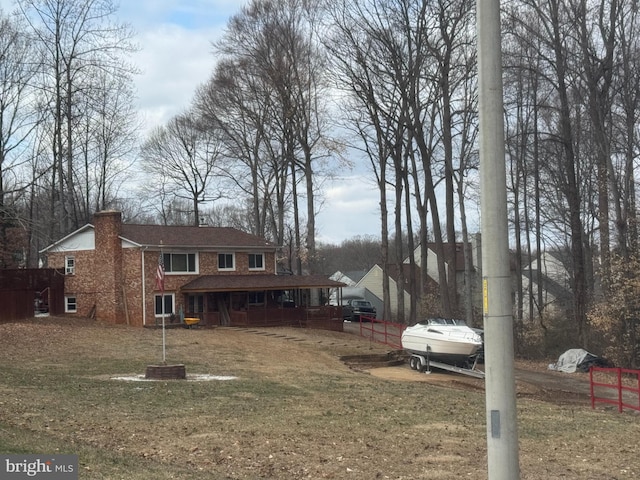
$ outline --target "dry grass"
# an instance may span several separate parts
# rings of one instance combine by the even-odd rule
[[[202,381],[128,382],[112,380],[114,376],[143,373],[147,365],[161,361],[161,332],[62,319],[40,319],[0,325],[0,451],[7,453],[76,453],[80,458],[82,479],[335,479],[434,479],[487,478],[484,397],[482,390],[454,389],[423,382],[392,381],[350,369],[339,360],[339,355],[384,352],[384,348],[348,334],[290,329],[250,330],[223,329],[167,330],[167,360],[187,364],[187,372],[237,376],[236,381]],[[518,402],[522,479],[624,479],[640,477],[639,435],[640,425],[637,415],[601,409],[593,411],[582,405],[562,405],[525,397]]]

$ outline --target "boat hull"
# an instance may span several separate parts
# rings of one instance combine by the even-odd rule
[[[460,327],[431,329],[427,327],[416,326],[414,327],[408,327],[403,333],[401,339],[403,349],[410,353],[426,356],[435,361],[439,361],[456,364],[466,361],[478,351],[482,344],[482,340],[477,334],[467,327]]]

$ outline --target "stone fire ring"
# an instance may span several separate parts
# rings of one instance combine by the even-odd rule
[[[161,365],[149,365],[146,367],[145,378],[153,380],[177,380],[186,379],[186,368],[184,364],[175,364],[171,365],[163,364]]]
[[[235,380],[238,378],[234,376],[227,376],[207,374],[187,374],[185,380],[188,382],[197,381],[195,382],[208,381],[224,381]],[[122,375],[109,377],[110,380],[137,382],[148,382],[163,381],[152,378],[147,378],[145,374],[134,374],[130,375]]]

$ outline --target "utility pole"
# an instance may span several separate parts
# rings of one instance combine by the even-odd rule
[[[509,260],[504,137],[503,98],[500,20],[500,0],[476,0],[477,21],[479,93],[480,163],[483,300],[485,351],[485,373],[488,473],[489,480],[516,480],[520,479],[515,384],[513,335],[513,322]]]

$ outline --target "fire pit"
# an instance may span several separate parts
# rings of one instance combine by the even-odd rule
[[[168,365],[165,364],[161,365],[148,365],[146,368],[145,379],[163,380],[186,379],[186,369],[184,364],[180,364]]]

